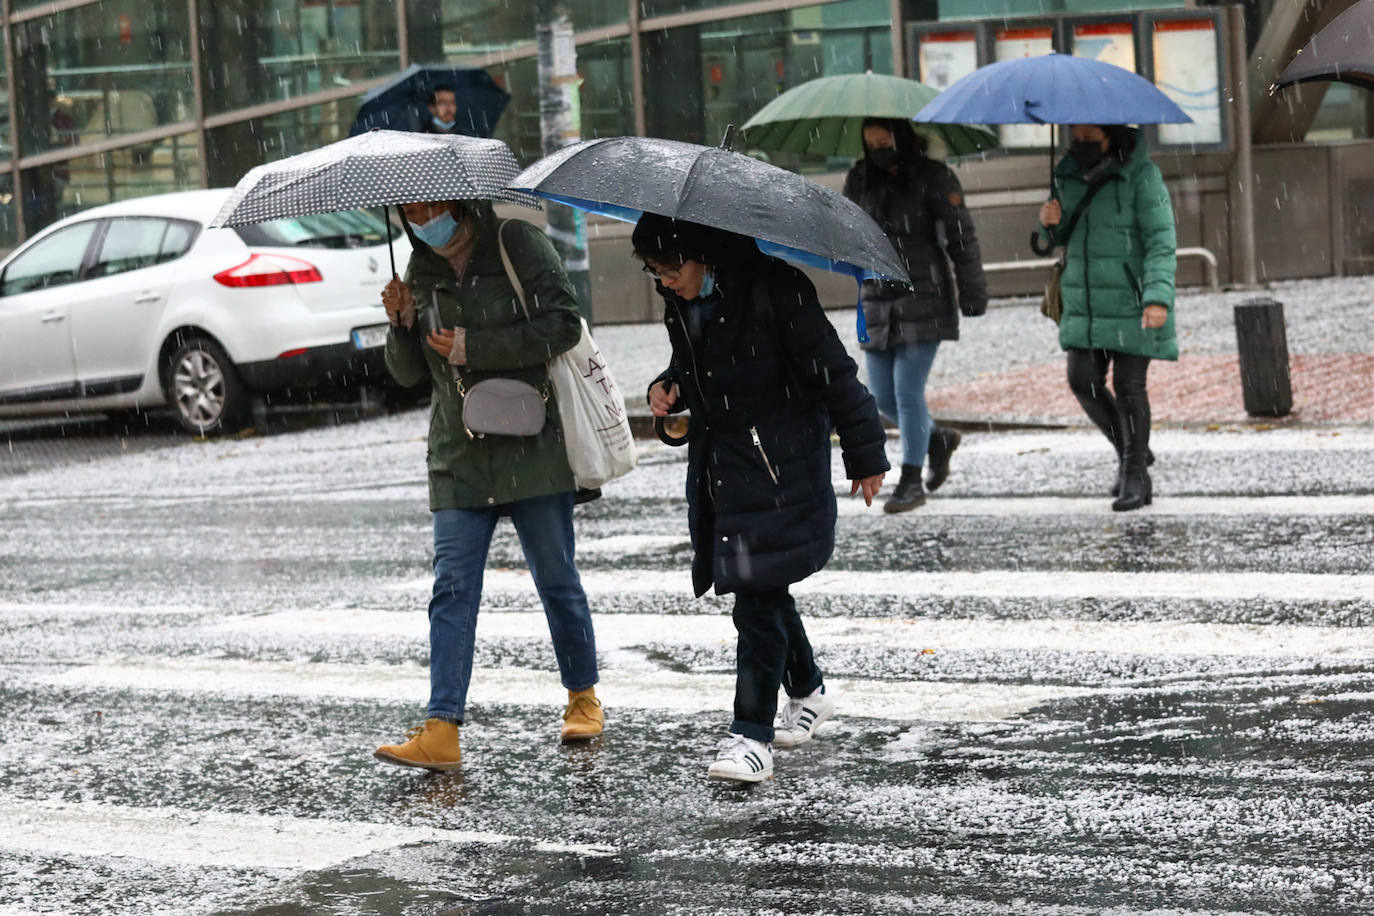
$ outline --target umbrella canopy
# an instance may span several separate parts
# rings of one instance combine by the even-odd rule
[[[1189,123],[1192,119],[1154,84],[1123,68],[1092,59],[1055,54],[998,62],[981,68],[955,82],[917,114],[915,120],[939,123],[986,124],[1138,124]]]
[[[1304,82],[1325,80],[1345,82],[1368,89],[1374,89],[1374,0],[1363,0],[1341,14],[1311,39],[1281,74],[1269,91]]]
[[[885,276],[909,283],[906,270],[888,238],[865,211],[838,193],[790,172],[730,150],[654,138],[626,137],[586,141],[568,147],[542,159],[513,179],[510,188],[633,223],[646,211],[754,237],[763,251],[799,263],[864,278]]]
[[[431,93],[437,86],[446,86],[454,91],[457,104],[456,127],[460,133],[477,137],[490,137],[501,114],[511,98],[485,70],[477,68],[456,68],[448,66],[425,66],[416,64],[397,75],[394,79],[364,96],[350,131],[352,137],[373,129],[419,131],[431,118],[427,105]]]
[[[939,94],[938,90],[916,81],[898,77],[869,73],[818,78],[784,92],[752,117],[742,128],[743,138],[753,147],[787,152],[856,158],[864,154],[861,129],[865,117],[909,120]],[[979,125],[915,123],[914,128],[928,141],[931,155],[939,157],[968,155],[997,147],[999,140],[995,133]]]
[[[498,140],[449,135],[376,130],[278,161],[255,167],[242,177],[211,226],[236,226],[310,214],[407,203],[467,199],[504,199],[539,209],[536,199],[504,189],[520,168],[506,144]]]

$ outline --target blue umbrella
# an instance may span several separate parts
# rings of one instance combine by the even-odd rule
[[[954,83],[916,114],[915,122],[967,124],[1081,124],[1104,125],[1191,123],[1192,119],[1153,83],[1121,67],[1093,59],[1054,53],[999,62],[979,68]],[[1050,185],[1054,185],[1054,144],[1051,132],[1050,155]],[[1032,235],[1032,249],[1043,255],[1038,234]]]
[[[446,66],[426,66],[417,64],[409,67],[388,83],[364,96],[349,135],[355,136],[375,128],[410,131],[420,130],[429,120],[428,99],[435,86],[446,86],[454,90],[457,102],[457,129],[462,134],[478,137],[492,137],[497,121],[511,98],[484,69],[476,68],[457,68]]]
[[[1154,84],[1128,70],[1102,61],[1052,53],[1047,55],[999,62],[981,68],[957,81],[924,107],[913,119],[919,122],[968,124],[1140,124],[1189,123],[1192,119]]]

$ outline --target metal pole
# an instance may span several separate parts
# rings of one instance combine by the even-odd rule
[[[399,69],[406,70],[410,65],[409,33],[408,22],[408,0],[396,0],[397,24],[397,35],[399,58]]]
[[[541,139],[544,154],[548,155],[580,141],[580,78],[577,73],[576,50],[573,27],[563,4],[552,0],[538,0],[538,74],[540,90]],[[547,232],[559,253],[574,287],[580,310],[588,325],[592,324],[592,308],[585,219],[581,212],[568,206],[546,202]]]
[[[1237,233],[1240,260],[1239,281],[1244,286],[1257,286],[1257,262],[1255,244],[1254,189],[1255,176],[1252,153],[1252,129],[1249,106],[1244,11],[1239,5],[1227,7],[1231,76],[1233,84],[1231,93],[1236,149],[1233,179],[1238,192],[1237,211],[1232,220],[1232,231]],[[1237,274],[1233,270],[1233,281]]]
[[[205,118],[204,89],[198,10],[198,0],[187,0],[187,10],[189,21],[190,60],[192,71],[193,105],[199,177],[199,187],[206,188],[210,187]]]
[[[901,77],[907,77],[905,57],[904,25],[902,19],[902,0],[891,0],[889,4],[891,23],[892,67],[894,76]]]
[[[6,84],[10,116],[12,196],[16,229],[15,234],[16,244],[21,244],[27,236],[22,175],[20,166],[21,150],[18,127],[19,116],[14,61],[15,47],[10,20],[12,0],[0,0],[0,15],[3,19],[3,30]]]
[[[642,34],[640,30],[641,14],[640,0],[628,0],[629,12],[631,67],[634,119],[634,131],[636,136],[645,136],[647,132],[646,113],[644,91]]]

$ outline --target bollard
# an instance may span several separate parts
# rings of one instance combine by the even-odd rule
[[[1234,313],[1244,407],[1248,415],[1256,417],[1279,417],[1288,415],[1292,408],[1292,390],[1283,305],[1271,298],[1249,300],[1234,306]]]

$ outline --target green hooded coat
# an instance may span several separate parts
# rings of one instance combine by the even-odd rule
[[[404,275],[420,313],[437,306],[441,326],[466,329],[467,366],[459,368],[466,388],[490,376],[518,379],[551,394],[546,361],[574,347],[580,338],[581,326],[573,288],[549,239],[539,228],[520,220],[508,220],[503,233],[506,249],[524,289],[530,320],[525,317],[500,257],[496,234],[501,223],[486,202],[465,202],[478,221],[476,244],[460,284],[451,265],[427,246],[417,242]],[[428,444],[430,510],[483,508],[535,497],[575,491],[555,401],[548,397],[546,424],[534,437],[490,436],[469,437],[462,422],[462,402],[450,365],[426,344],[419,319],[414,329],[392,328],[384,355],[389,372],[401,385],[414,386],[428,376],[433,384]]]
[[[1106,180],[1085,209],[1068,239],[1058,238],[1052,230],[1042,229],[1054,243],[1067,248],[1062,284],[1063,312],[1059,327],[1061,348],[1105,349],[1158,359],[1178,360],[1174,318],[1176,257],[1176,235],[1171,201],[1159,170],[1152,162],[1140,141],[1124,164],[1113,157],[1103,174]],[[1090,186],[1074,157],[1066,156],[1056,165],[1055,197],[1061,202],[1064,226]],[[1141,329],[1142,309],[1152,303],[1169,309],[1167,323],[1159,329]]]

